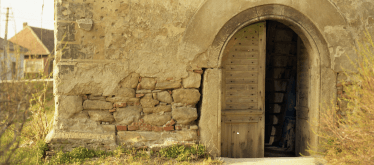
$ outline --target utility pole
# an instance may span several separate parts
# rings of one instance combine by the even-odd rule
[[[9,7],[7,8],[6,19],[6,25],[5,29],[4,44],[4,61],[6,66],[7,60],[6,62],[7,57],[7,53],[8,43],[7,39],[8,29],[8,23],[9,11]]]

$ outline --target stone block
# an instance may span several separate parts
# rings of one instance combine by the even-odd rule
[[[171,112],[171,105],[160,105],[155,107],[149,108],[143,108],[143,112],[146,113],[151,113],[166,112]]]
[[[139,94],[143,94],[152,93],[152,90],[136,90],[136,93]]]
[[[177,135],[176,136],[178,141],[193,141],[198,139],[197,132],[196,130],[183,130],[181,131],[177,131]]]
[[[135,98],[134,96],[134,98],[128,97],[109,97],[105,99],[107,100],[106,101],[114,103],[115,102],[119,102],[130,103],[134,103],[132,104],[139,102],[139,98]]]
[[[87,111],[82,111],[80,112],[75,114],[72,118],[75,119],[89,119],[89,117]]]
[[[172,103],[173,101],[173,100],[169,92],[165,91],[161,91],[163,92],[158,92],[157,95],[157,99],[162,102],[168,103]]]
[[[123,142],[129,142],[133,143],[142,142],[154,141],[161,140],[161,133],[157,132],[150,132],[138,131],[134,132],[125,131],[121,132],[118,132],[118,138],[119,142],[125,143]]]
[[[65,153],[65,151],[70,151],[74,148],[80,146],[82,146],[91,149],[96,149],[102,146],[102,145],[106,146],[105,150],[115,150],[117,146],[116,143],[116,139],[115,132],[109,133],[98,133],[76,132],[59,132],[55,130],[52,130],[47,136],[44,141],[48,144],[51,149],[58,150],[62,149]]]
[[[197,125],[193,125],[189,127],[191,128],[189,129],[194,130],[198,130],[198,126]]]
[[[123,79],[120,83],[121,87],[130,88],[136,88],[138,84],[139,74],[135,73],[133,73],[131,74],[127,77]]]
[[[151,108],[160,103],[159,102],[158,100],[154,100],[152,94],[146,94],[140,101],[141,104],[143,108]]]
[[[113,104],[110,102],[103,101],[99,100],[88,100],[84,101],[83,105],[83,109],[90,110],[100,110],[100,109],[104,110],[108,110],[113,108]]]
[[[78,23],[78,27],[81,29],[85,30],[86,31],[90,31],[92,29],[93,23],[92,19],[80,19],[75,21]]]
[[[128,97],[130,98],[135,97],[135,90],[131,88],[119,88],[114,94],[115,96],[124,97]]]
[[[127,131],[127,126],[124,126],[118,125],[116,126],[118,131]]]
[[[127,104],[122,102],[117,102],[113,104],[113,107],[116,108],[122,108],[127,106]]]
[[[115,125],[101,125],[103,132],[104,133],[115,133],[116,129],[115,130]]]
[[[141,116],[140,113],[142,110],[143,109],[139,106],[129,106],[125,108],[118,108],[113,114],[115,120],[117,124],[122,125],[128,125],[139,120]]]
[[[201,96],[198,90],[196,89],[176,89],[178,90],[173,90],[172,97],[173,95],[174,102],[179,103],[185,103],[190,105],[194,105],[200,100],[200,96]]]
[[[70,118],[75,114],[82,111],[83,110],[82,103],[83,102],[82,97],[78,96],[57,96],[56,99],[56,106],[57,116],[60,118],[66,118],[64,119]]]
[[[105,101],[106,97],[105,96],[101,96],[89,95],[88,99],[91,100],[98,100]]]
[[[173,118],[174,119],[176,120],[178,124],[188,124],[197,119],[198,115],[197,114],[197,110],[196,108],[180,107],[179,108],[175,108],[172,110],[172,114]]]
[[[113,122],[114,120],[114,118],[112,114],[107,111],[95,110],[90,110],[92,111],[88,111],[89,116],[91,120],[98,121],[109,122]]]
[[[145,94],[136,94],[136,97],[139,98],[145,96]]]
[[[172,113],[165,113],[163,114],[151,114],[145,115],[143,119],[144,119],[144,122],[152,125],[161,126],[165,124],[170,120],[172,115],[170,114]]]
[[[156,87],[156,89],[161,89],[159,90],[168,89],[173,89],[180,88],[181,86],[181,82],[180,80],[178,81],[165,81],[157,82]]]
[[[143,89],[148,89],[152,90],[156,88],[155,87],[156,82],[155,78],[142,78],[139,84],[140,84],[140,88]]]
[[[201,74],[192,72],[188,72],[189,76],[188,77],[183,79],[182,84],[183,82],[183,87],[186,88],[199,88],[201,83]]]

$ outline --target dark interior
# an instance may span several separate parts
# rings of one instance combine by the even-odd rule
[[[281,23],[274,21],[267,21],[266,65],[266,76],[265,89],[266,93],[265,98],[265,157],[290,157],[295,156],[296,118],[296,111],[294,107],[296,106],[297,58],[298,36],[292,29]]]

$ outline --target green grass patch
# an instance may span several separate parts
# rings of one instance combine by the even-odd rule
[[[93,150],[82,147],[79,147],[74,149],[70,152],[63,152],[61,151],[57,153],[49,160],[46,160],[48,161],[44,164],[52,164],[50,165],[77,163],[83,163],[83,162],[95,157],[105,158],[113,155],[113,152],[108,152],[100,150]]]

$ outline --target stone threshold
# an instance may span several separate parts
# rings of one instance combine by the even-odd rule
[[[312,156],[308,156],[304,157],[282,157],[262,158],[234,158],[220,157],[216,158],[224,162],[223,164],[226,165],[230,164],[231,165],[322,165],[327,164],[326,161],[321,158],[311,157]]]

